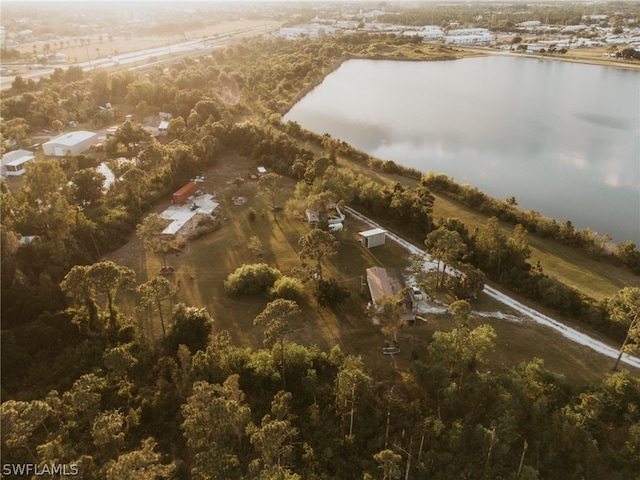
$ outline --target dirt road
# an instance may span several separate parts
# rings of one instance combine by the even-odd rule
[[[589,348],[601,354],[613,359],[618,357],[619,351],[615,348],[585,334],[531,308],[521,303],[496,289],[489,286],[485,286],[484,291],[487,295],[516,311],[525,319],[547,327],[551,328],[567,339]],[[426,254],[426,253],[395,234],[387,231],[387,236],[394,241],[404,247],[412,254]],[[375,222],[359,213],[351,208],[345,206],[344,210],[357,219],[368,224],[373,228],[384,228]],[[624,354],[621,361],[633,367],[640,369],[640,359],[636,357]],[[428,260],[425,263],[425,269],[435,268],[435,264]]]

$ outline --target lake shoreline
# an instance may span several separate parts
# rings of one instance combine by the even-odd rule
[[[509,56],[519,58],[530,58],[534,59],[564,62],[589,65],[593,65],[628,70],[640,71],[640,63],[630,63],[616,62],[604,59],[595,59],[580,58],[567,56],[569,52],[563,56],[540,54],[522,53],[511,51],[496,50],[484,47],[459,47],[463,50],[470,52],[474,52],[480,55],[486,55]]]
[[[594,75],[561,77],[571,62],[566,62],[564,69],[540,70],[542,62],[521,62],[515,71],[518,83],[510,82],[501,69],[454,67],[458,62],[443,62],[439,68],[449,73],[435,77],[437,70],[429,70],[429,76],[415,72],[397,82],[399,72],[414,72],[407,64],[415,62],[413,58],[401,58],[402,62],[386,67],[389,72],[374,70],[370,67],[348,68],[349,74],[359,72],[354,86],[347,85],[339,88],[332,82],[334,101],[321,100],[316,108],[298,98],[283,116],[283,121],[295,120],[307,130],[328,133],[377,159],[389,159],[403,167],[444,172],[461,183],[469,183],[496,198],[506,198],[515,194],[525,210],[534,210],[549,218],[572,219],[578,229],[589,228],[601,234],[610,233],[616,242],[631,240],[638,242],[637,233],[613,220],[611,204],[628,205],[623,210],[628,212],[636,199],[620,172],[630,169],[629,152],[637,142],[631,143],[618,135],[637,124],[637,118],[628,112],[621,118],[601,110],[597,104],[590,112],[582,102],[575,109],[576,84],[591,92],[608,69],[594,69]],[[431,97],[432,113],[447,108],[447,98],[456,98],[459,111],[474,98],[471,92],[480,85],[497,91],[497,95],[483,97],[484,106],[448,119],[438,114],[422,117],[422,109],[410,103],[399,118],[393,115],[395,102],[392,94],[408,90],[436,88],[442,84],[442,95]],[[596,182],[601,196],[613,202],[590,202],[589,215],[559,208],[565,201],[553,202],[548,194],[540,196],[539,192],[557,192],[560,199],[577,198],[582,194],[578,186],[593,185],[595,177],[626,183],[613,191],[610,183]],[[540,170],[546,161],[546,169],[557,173],[550,177],[535,173],[540,189],[520,192],[513,187],[518,175],[532,176],[532,165]],[[464,56],[488,65],[516,62],[520,55],[492,55],[476,50]],[[487,103],[515,109],[509,115],[497,116],[493,123],[464,123],[470,118],[485,118]],[[550,101],[531,104],[530,99],[539,84],[532,75],[552,72],[554,83],[538,94]],[[545,119],[562,117],[563,127],[525,118],[513,122],[513,115],[534,109]],[[519,159],[520,164],[507,175],[509,181],[500,182],[495,179],[501,161]],[[469,132],[475,142],[473,150],[456,143],[460,129]],[[383,94],[372,89],[371,78],[382,78],[385,86],[395,84],[394,91],[386,89]],[[513,141],[504,155],[498,157],[493,150],[510,138],[515,139],[520,137],[521,141]],[[385,118],[377,117],[367,97],[377,98]],[[460,172],[461,166],[446,161],[453,156],[467,159],[469,167]],[[429,127],[427,137],[417,125],[429,125],[436,116],[438,125]],[[595,132],[606,128],[607,141],[598,142]],[[547,144],[540,135],[550,131],[552,136]],[[416,144],[430,147],[419,154]],[[465,79],[477,74],[474,83],[468,84]],[[585,169],[590,164],[596,177]],[[378,59],[396,62],[391,56]],[[355,60],[378,60],[359,56]],[[314,86],[315,96],[324,94]],[[405,125],[402,118],[414,118]],[[562,98],[562,106],[552,98]],[[306,110],[302,116],[295,108]],[[430,159],[428,164],[419,163],[426,158]],[[419,63],[430,64],[434,58]],[[633,220],[636,212],[627,214]],[[399,138],[399,130],[407,136]],[[532,154],[531,161],[522,161]],[[604,165],[602,158],[611,159]],[[350,114],[344,118],[345,108]]]

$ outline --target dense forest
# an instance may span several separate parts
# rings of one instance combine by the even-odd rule
[[[628,287],[601,302],[563,285],[528,262],[527,232],[555,239],[600,259],[636,271],[640,268],[640,254],[631,241],[609,249],[605,238],[519,210],[513,202],[501,202],[437,174],[417,172],[371,158],[332,137],[308,132],[295,123],[282,124],[281,115],[299,98],[347,58],[453,59],[456,53],[446,47],[418,45],[414,39],[359,34],[314,40],[245,40],[206,56],[144,71],[85,72],[73,67],[36,82],[18,77],[10,92],[2,93],[2,142],[25,148],[38,130],[62,128],[72,120],[96,129],[123,122],[102,152],[33,162],[17,192],[2,182],[2,473],[9,478],[20,465],[74,465],[80,478],[307,479],[479,479],[636,479],[640,461],[640,379],[632,371],[616,371],[596,385],[573,386],[536,359],[498,370],[487,368],[487,356],[497,347],[496,335],[490,325],[470,323],[471,302],[487,280],[495,281],[605,334],[631,352],[640,337],[640,289]],[[436,277],[434,289],[449,292],[452,330],[436,332],[405,370],[383,379],[360,359],[337,346],[329,351],[287,340],[290,320],[300,315],[298,284],[316,278],[318,308],[331,308],[349,295],[322,276],[322,264],[332,248],[331,235],[321,229],[300,241],[301,255],[310,264],[287,279],[269,265],[245,266],[230,274],[224,286],[229,295],[263,295],[264,311],[246,321],[264,328],[264,345],[238,346],[203,307],[177,303],[165,319],[160,305],[174,293],[162,275],[139,284],[132,269],[104,260],[104,255],[123,245],[136,231],[150,251],[167,248],[155,236],[151,208],[188,180],[213,167],[230,151],[249,157],[273,172],[257,185],[276,216],[274,196],[280,179],[288,177],[298,182],[283,215],[336,201],[355,206],[421,244],[441,263],[455,267],[464,274]],[[435,220],[432,213],[435,192],[447,195],[488,214],[485,229],[471,232],[459,219]],[[164,335],[151,339],[121,307],[123,291],[135,292],[139,308],[161,321]],[[121,121],[132,110],[139,119],[161,111],[173,114],[164,141],[155,140],[137,121]],[[414,183],[382,183],[337,163],[339,157],[382,173],[402,175]],[[96,165],[105,158],[118,179],[106,192]],[[392,333],[398,315],[391,304],[387,328]],[[516,225],[511,236],[500,227],[499,220]]]

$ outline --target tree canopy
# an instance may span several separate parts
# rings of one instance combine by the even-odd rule
[[[527,358],[519,365],[500,365],[500,348],[507,341],[475,311],[474,299],[487,277],[530,295],[618,340],[626,336],[620,354],[638,349],[637,288],[626,287],[605,302],[589,301],[529,263],[528,231],[605,257],[606,248],[591,234],[516,209],[515,201],[500,202],[444,176],[407,169],[393,162],[377,160],[328,135],[317,135],[294,124],[282,125],[281,113],[346,58],[406,58],[406,53],[451,58],[451,50],[427,47],[406,36],[360,33],[286,41],[279,39],[243,39],[205,55],[139,71],[69,68],[37,81],[18,77],[2,99],[2,137],[26,147],[31,133],[44,128],[65,128],[71,120],[101,128],[122,120],[125,107],[140,118],[162,111],[173,115],[167,137],[152,141],[139,123],[125,120],[101,153],[31,162],[18,192],[0,180],[3,330],[2,335],[2,465],[75,465],[86,479],[147,478],[239,479],[474,478],[616,479],[636,477],[640,463],[640,379],[625,366],[594,385],[575,385],[547,369],[541,359]],[[307,231],[306,223],[293,226],[292,242],[308,275],[316,278],[314,303],[292,264],[262,255],[266,263],[241,265],[244,244],[228,244],[235,260],[206,268],[224,269],[227,281],[211,286],[170,271],[166,256],[175,244],[162,234],[167,222],[152,212],[176,188],[218,162],[243,157],[270,169],[256,184],[274,215],[295,177],[295,211],[344,201],[419,244],[429,237],[428,249],[443,265],[437,294],[449,302],[448,311],[427,319],[433,335],[415,345],[411,355],[385,356],[368,345],[405,338],[403,309],[396,298],[383,303],[383,335],[357,309],[365,301],[346,286],[349,275],[329,262],[345,244],[320,227]],[[146,250],[163,254],[164,275],[155,275],[135,250],[136,270],[107,260],[135,231]],[[490,219],[473,233],[460,219],[434,219],[433,207],[442,194],[486,213]],[[629,266],[640,265],[634,242],[619,245],[608,259]],[[454,8],[460,21],[486,22],[475,6]],[[94,167],[104,159],[116,177],[108,191]],[[215,297],[211,311],[184,302],[197,294]],[[438,5],[431,17],[415,12],[415,25],[445,21]],[[234,328],[222,331],[221,313],[228,304],[237,306],[227,320]],[[331,340],[315,339],[307,327],[321,328]],[[271,238],[264,234],[262,247],[253,242],[255,252],[266,251]],[[461,276],[445,275],[445,267],[461,268]],[[257,221],[241,223],[251,237]],[[393,174],[393,181],[380,182],[372,177]],[[344,251],[362,251],[355,241]],[[167,33],[167,25],[145,26]],[[319,13],[302,9],[302,19]],[[121,156],[137,160],[131,163],[116,160]],[[286,228],[284,220],[270,228]]]

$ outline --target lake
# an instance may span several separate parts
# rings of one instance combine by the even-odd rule
[[[609,233],[616,242],[632,240],[640,245],[640,72],[599,66],[496,55],[451,61],[419,62],[352,60],[345,62],[285,115],[284,121],[293,120],[309,130],[341,139],[375,157],[426,171],[447,174],[458,182],[472,185],[492,196],[504,199],[514,195],[520,207],[526,210],[535,210],[562,223],[570,219],[577,228],[590,228],[600,234]]]

